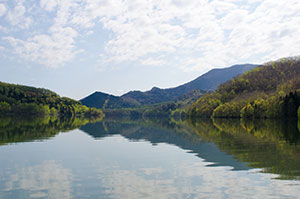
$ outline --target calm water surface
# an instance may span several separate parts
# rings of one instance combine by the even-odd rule
[[[296,122],[282,124],[275,121],[263,121],[252,123],[247,123],[238,121],[220,120],[218,121],[199,121],[192,124],[156,124],[144,122],[118,122],[114,121],[89,124],[73,130],[70,125],[66,128],[54,123],[41,125],[31,124],[15,124],[11,120],[1,127],[0,135],[0,198],[147,198],[300,198],[300,147],[298,147],[299,133]]]

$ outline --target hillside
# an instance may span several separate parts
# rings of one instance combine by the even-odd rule
[[[195,102],[189,110],[189,115],[192,117],[233,117],[256,118],[272,118],[297,117],[297,110],[300,105],[300,62],[299,58],[286,58],[278,61],[266,63],[223,84],[214,92],[206,94]]]
[[[122,98],[130,99],[135,100],[142,105],[146,105],[159,103],[173,100],[194,90],[208,91],[212,91],[216,89],[218,85],[227,81],[236,76],[252,69],[257,65],[245,64],[243,65],[236,65],[226,68],[218,69],[214,69],[187,83],[174,88],[162,89],[154,87],[149,91],[144,92],[138,91],[132,91],[123,95]]]
[[[245,64],[243,65],[235,65],[227,68],[219,69],[214,69],[204,74],[192,81],[177,87],[166,89],[162,89],[154,87],[150,90],[145,92],[139,91],[131,91],[119,97],[99,92],[96,92],[87,97],[80,100],[83,104],[89,107],[104,108],[104,109],[125,108],[136,107],[144,105],[150,105],[165,102],[171,101],[175,101],[181,98],[186,98],[186,94],[193,93],[193,90],[198,90],[197,92],[205,93],[207,91],[211,91],[216,89],[218,85],[227,81],[236,76],[252,69],[257,65]]]
[[[80,100],[82,104],[83,104],[89,107],[93,107],[103,109],[125,108],[129,108],[138,106],[139,104],[133,100],[126,99],[120,98],[122,97],[115,96],[100,92],[94,92],[94,93]]]
[[[0,112],[1,116],[7,115],[24,116],[45,116],[49,115],[54,116],[72,116],[79,115],[89,117],[102,117],[103,115],[102,111],[94,108],[92,109],[85,106],[81,104],[81,102],[68,98],[60,96],[54,92],[46,89],[26,86],[20,85],[11,84],[0,82]]]

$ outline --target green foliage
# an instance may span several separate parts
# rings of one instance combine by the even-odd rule
[[[0,102],[0,114],[3,114],[1,115],[6,114],[11,111],[11,106],[6,102]]]
[[[19,103],[21,104],[17,104],[13,106],[12,107],[12,112],[17,115],[24,116],[28,115],[45,116],[49,115],[50,111],[49,106],[40,104],[40,105],[32,103]]]
[[[243,103],[233,102],[229,102],[231,103],[226,103],[218,106],[218,107],[214,109],[214,111],[212,115],[212,117],[217,118],[239,118],[241,113],[240,113],[243,106]]]
[[[254,116],[254,110],[253,106],[249,103],[247,105],[242,108],[240,115],[241,118],[253,118]]]
[[[258,98],[258,99],[254,101],[253,105],[254,109],[254,115],[253,113],[254,118],[266,118],[266,109],[267,111],[266,105],[267,107],[265,100],[261,98]]]
[[[173,119],[176,121],[180,121],[180,120],[184,121],[186,118],[185,104],[182,104],[184,103],[180,101],[178,102],[174,102],[162,103],[153,105],[149,105],[141,107],[135,108],[110,109],[105,109],[104,111],[106,120],[107,119],[122,119],[135,120],[143,118],[144,119],[151,120],[159,122],[162,118],[169,120]]]
[[[90,109],[83,105],[79,102],[70,98],[62,97],[51,91],[46,89],[17,85],[0,82],[0,115],[9,115],[32,116],[38,116],[45,117],[51,115],[52,117],[65,116],[71,117],[75,116],[98,117],[103,117],[103,113],[99,110],[94,109]]]
[[[268,118],[297,117],[297,109],[300,105],[300,77],[300,60],[298,59],[288,58],[260,66],[233,79],[219,86],[218,90],[212,93],[205,95],[196,101],[191,107],[189,111],[189,117],[233,117],[256,118]],[[217,99],[219,103],[212,103],[210,99]]]
[[[271,96],[273,97],[269,97],[266,101],[266,113],[265,113],[267,118],[280,118],[284,117],[283,114],[283,101],[280,96]]]
[[[218,106],[222,104],[220,98],[221,97],[218,93],[214,92],[215,93],[208,93],[206,94],[202,97],[197,100],[196,103],[194,103],[188,111],[188,113],[190,116],[191,117],[210,117],[213,113],[214,109],[218,107]]]
[[[58,110],[53,107],[50,109],[50,115],[53,116],[57,116],[58,114]]]
[[[176,109],[177,108],[175,103],[169,103],[167,104],[162,104],[158,106],[151,108],[147,108],[143,114],[143,117],[153,117],[157,118],[162,117],[169,117],[174,109],[175,111]]]

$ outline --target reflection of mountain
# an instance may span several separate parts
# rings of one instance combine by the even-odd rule
[[[147,140],[153,144],[164,143],[175,145],[185,150],[187,150],[208,162],[212,162],[212,166],[231,166],[235,170],[243,170],[251,168],[260,168],[267,173],[279,174],[279,179],[300,179],[300,133],[297,127],[297,121],[291,121],[261,120],[253,122],[236,120],[221,119],[213,121],[207,120],[202,120],[194,122],[190,127],[182,125],[181,126],[171,125],[162,127],[153,125],[149,125],[146,123],[134,123],[106,122],[90,124],[85,125],[80,129],[97,139],[108,136],[119,134],[131,140]]]
[[[211,166],[228,166],[233,167],[233,170],[243,170],[250,169],[244,163],[236,160],[229,155],[219,150],[214,143],[204,141],[198,136],[189,129],[185,128],[182,125],[181,128],[171,129],[152,126],[144,124],[143,125],[139,125],[132,123],[108,122],[104,122],[100,123],[88,124],[79,128],[96,139],[114,135],[121,135],[131,140],[146,140],[150,142],[155,145],[161,143],[165,143],[177,146],[192,153],[194,153],[199,157],[204,159],[205,161],[213,163]]]

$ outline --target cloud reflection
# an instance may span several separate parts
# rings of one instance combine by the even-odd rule
[[[209,163],[203,162],[190,164],[180,163],[169,168],[141,168],[138,170],[125,170],[101,171],[102,174],[101,179],[106,186],[107,193],[113,198],[129,198],[133,199],[144,198],[215,198],[243,198],[247,195],[247,198],[261,198],[262,195],[265,198],[282,198],[299,195],[300,193],[299,186],[291,186],[291,182],[294,185],[300,185],[300,182],[290,181],[286,181],[272,180],[277,175],[269,174],[262,174],[256,170],[242,171],[232,171],[230,167],[206,167]]]
[[[9,181],[6,183],[4,191],[8,191],[23,190],[29,191],[29,198],[40,198],[44,197],[49,198],[62,198],[66,199],[71,198],[71,184],[72,176],[71,171],[62,167],[54,161],[46,161],[39,165],[17,169],[16,172],[9,177]]]

